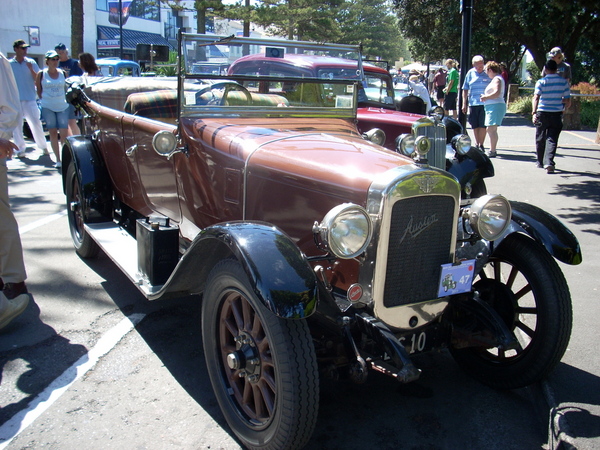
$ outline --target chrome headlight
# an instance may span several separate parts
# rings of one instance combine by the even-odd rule
[[[498,239],[508,227],[510,223],[512,212],[510,204],[507,199],[500,195],[486,195],[476,199],[466,212],[470,224],[474,231],[485,240],[492,241]]]
[[[353,258],[364,252],[371,239],[373,231],[373,227],[372,222],[366,210],[358,205],[346,203],[335,207],[329,211],[320,224],[315,227],[314,232],[318,232],[323,242],[336,257],[346,259]]]
[[[171,154],[176,148],[177,143],[177,139],[175,135],[171,132],[163,130],[156,133],[153,138],[152,143],[154,150],[160,155],[165,156]]]
[[[374,128],[364,133],[363,134],[363,138],[372,142],[375,144],[383,146],[385,142],[386,138],[386,135],[384,131],[378,128]]]
[[[472,144],[469,136],[465,134],[460,134],[453,137],[451,141],[451,144],[455,151],[462,155],[467,154],[470,149]]]
[[[431,147],[431,142],[429,138],[425,136],[418,136],[415,140],[415,147],[416,153],[420,156],[424,156],[430,151]]]
[[[402,134],[396,138],[396,148],[398,152],[408,157],[412,157],[415,152],[415,137],[411,134]]]
[[[429,110],[428,115],[431,116],[440,121],[444,118],[444,114],[445,114],[443,107],[439,106],[435,106]]]
[[[430,139],[425,136],[419,136],[415,138],[415,136],[411,134],[403,134],[396,138],[396,145],[397,151],[409,157],[422,156],[426,155],[430,151],[431,147],[431,143]]]

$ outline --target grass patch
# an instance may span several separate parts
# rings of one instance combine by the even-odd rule
[[[510,104],[508,108],[509,112],[523,115],[531,118],[532,112],[532,95],[528,96],[521,96],[515,101]]]

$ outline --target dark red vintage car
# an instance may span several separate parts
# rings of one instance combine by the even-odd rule
[[[466,372],[491,387],[508,389],[526,386],[546,376],[560,360],[569,342],[572,315],[569,288],[555,260],[577,265],[582,257],[577,239],[558,220],[532,205],[509,201],[500,195],[465,198],[459,180],[447,171],[430,165],[427,157],[438,134],[445,135],[445,125],[440,118],[419,116],[393,151],[368,141],[356,127],[356,110],[362,77],[360,50],[355,46],[182,34],[180,44],[180,73],[177,79],[101,79],[89,86],[73,84],[67,96],[85,112],[85,135],[70,137],[63,151],[63,177],[71,234],[78,255],[93,258],[102,248],[150,301],[202,293],[202,344],[212,385],[223,415],[240,442],[252,449],[287,449],[303,447],[311,437],[318,415],[320,375],[363,382],[373,369],[405,383],[418,379],[421,371],[410,358],[414,354],[447,348]],[[290,53],[336,56],[354,60],[356,77],[250,73],[238,74],[197,70],[212,63],[235,66],[237,59],[253,54],[279,58]]]

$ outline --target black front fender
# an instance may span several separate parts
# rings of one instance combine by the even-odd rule
[[[107,170],[90,136],[69,136],[62,149],[63,176],[63,190],[66,194],[66,176],[68,164],[74,164],[84,202],[83,209],[85,223],[103,222],[112,219],[112,187]]]
[[[557,218],[538,207],[525,203],[514,201],[510,201],[512,209],[512,224],[507,235],[513,232],[524,232],[535,240],[542,244],[550,254],[559,260],[567,264],[576,265],[582,263],[582,254],[579,242],[573,233],[561,222]]]
[[[494,168],[490,158],[477,148],[471,147],[468,153],[450,161],[447,167],[448,172],[455,176],[463,187],[469,182],[472,186],[481,179],[494,176]]]
[[[197,293],[202,292],[209,273],[216,263],[225,258],[234,257],[240,262],[255,293],[267,308],[279,317],[291,319],[309,317],[317,308],[317,282],[315,274],[305,256],[285,233],[270,224],[251,222],[235,222],[215,225],[205,229],[197,236],[180,261],[170,278],[161,290],[151,297],[155,299],[169,293]]]

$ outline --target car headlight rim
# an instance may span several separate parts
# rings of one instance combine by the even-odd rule
[[[330,251],[337,257],[343,259],[351,259],[357,257],[365,251],[371,240],[373,232],[373,225],[368,213],[364,208],[358,205],[350,203],[346,203],[337,206],[328,212],[319,226],[319,233],[323,241]]]
[[[377,145],[383,146],[385,143],[386,139],[386,135],[384,131],[379,128],[374,128],[364,133],[363,132],[363,137],[367,140]]]
[[[398,152],[406,156],[411,157],[415,154],[415,139],[414,135],[410,134],[401,134],[396,140],[396,147]]]
[[[472,146],[472,142],[469,136],[465,134],[461,134],[453,137],[451,141],[451,144],[454,150],[461,155],[466,155],[470,150]]]
[[[424,156],[428,154],[431,149],[431,142],[429,138],[425,136],[418,136],[415,140],[415,152],[420,156]]]
[[[490,241],[496,240],[502,236],[510,224],[512,215],[512,209],[508,200],[504,197],[500,195],[488,194],[477,199],[470,206],[468,214],[469,223],[475,232],[484,239]]]
[[[154,135],[152,140],[152,144],[154,149],[158,154],[163,155],[167,155],[171,153],[176,149],[177,143],[177,137],[171,132],[165,130],[161,130]]]

